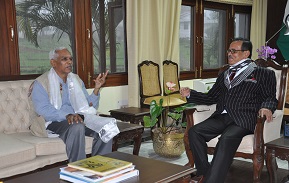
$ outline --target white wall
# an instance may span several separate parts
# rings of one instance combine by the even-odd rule
[[[100,101],[99,105],[98,112],[104,114],[109,114],[109,110],[116,109],[120,109],[118,108],[124,107],[128,105],[128,86],[127,85],[123,86],[105,87],[101,88],[100,95]],[[93,90],[94,89],[88,89],[88,93],[90,94]]]

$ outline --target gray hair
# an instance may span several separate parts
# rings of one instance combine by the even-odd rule
[[[59,56],[57,52],[57,51],[64,50],[69,50],[65,47],[59,47],[55,48],[49,52],[49,58],[50,60],[55,59],[57,59],[58,55]]]

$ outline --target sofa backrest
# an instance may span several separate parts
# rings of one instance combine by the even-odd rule
[[[29,113],[30,107],[28,99],[28,94],[29,88],[33,80],[21,80],[17,81],[4,81],[0,82],[0,133],[5,133],[7,134],[19,132],[29,132],[30,121],[29,118]]]

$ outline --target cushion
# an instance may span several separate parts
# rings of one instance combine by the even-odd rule
[[[33,135],[29,132],[24,132],[22,133],[18,133],[10,134],[10,136],[19,140],[29,143],[35,147],[35,152],[37,156],[43,155],[47,155],[60,154],[66,153],[65,149],[65,145],[63,141],[59,138],[58,137],[54,138],[45,138],[37,137]]]
[[[0,133],[0,140],[1,138],[0,145],[0,168],[2,168],[10,166],[15,165],[32,160],[36,158],[35,149],[33,145],[29,143],[14,138],[9,135],[2,133]]]
[[[28,127],[30,126],[29,111],[30,107],[29,106],[27,94],[28,94],[28,89],[32,82],[31,80],[22,81],[20,80],[18,81],[6,81],[0,82],[0,107],[1,115],[0,132],[3,132],[7,134],[19,132],[27,132],[29,131]]]
[[[252,154],[253,152],[253,141],[254,135],[252,134],[253,135],[248,135],[243,138],[240,145],[237,150],[237,152],[250,153]],[[220,136],[217,137],[211,140],[207,143],[208,147],[215,147],[218,141],[218,139]]]
[[[22,132],[24,133],[20,133],[10,134],[10,135],[22,141],[30,143],[34,145],[35,147],[36,154],[37,156],[44,155],[49,155],[66,153],[65,145],[63,141],[59,138],[58,137],[54,138],[42,138],[33,136],[30,132]],[[89,137],[86,137],[86,152],[91,152],[91,150],[93,138]]]

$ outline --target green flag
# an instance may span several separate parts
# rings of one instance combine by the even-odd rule
[[[288,27],[285,26],[286,20],[287,15],[288,17],[289,11],[289,0],[288,0],[286,6],[284,15],[283,20],[283,22],[282,26],[284,26],[282,30],[281,30],[278,38],[276,44],[277,42],[277,45],[281,52],[284,58],[284,59],[288,61],[289,59],[289,37],[288,35],[284,35],[285,32]]]

